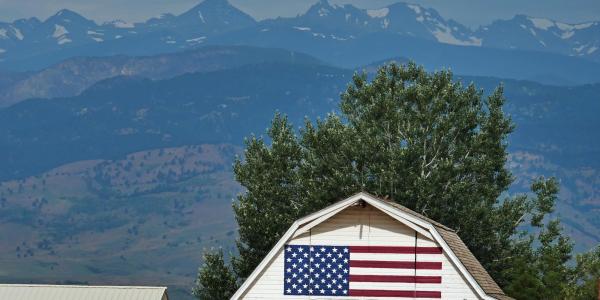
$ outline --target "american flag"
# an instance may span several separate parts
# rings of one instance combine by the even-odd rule
[[[441,284],[442,280],[441,274],[442,264],[441,260],[442,249],[438,247],[363,246],[286,245],[284,252],[284,295],[341,296],[430,298],[442,298],[440,289],[424,290],[419,288],[418,284],[425,284],[429,287]],[[427,276],[417,275],[427,271]],[[419,261],[415,260],[419,253]]]

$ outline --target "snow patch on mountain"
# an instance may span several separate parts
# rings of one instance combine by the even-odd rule
[[[57,39],[69,33],[67,29],[63,26],[56,24],[55,25],[55,29],[53,34],[52,37],[57,38]]]
[[[302,27],[294,26],[293,28],[300,31],[310,31],[311,29],[312,28],[306,27]]]
[[[5,29],[0,29],[0,38],[5,39],[7,39],[8,38],[7,34],[7,30]]]
[[[411,9],[417,14],[421,14],[421,7],[417,5],[413,4],[408,4],[407,6]]]
[[[206,36],[202,36],[200,37],[189,39],[187,39],[186,42],[192,44],[199,44],[204,42],[206,38]]]
[[[535,27],[540,29],[545,30],[549,29],[551,27],[555,26],[555,22],[551,20],[543,18],[538,18],[530,17],[529,19]]]
[[[12,31],[13,30],[15,37],[19,40],[23,40],[24,38],[24,36],[21,31],[17,28],[13,26],[11,26]]]
[[[369,10],[367,10],[367,13],[370,17],[375,18],[382,18],[386,17],[389,13],[389,8],[385,7],[385,8]]]
[[[200,19],[202,23],[206,23],[206,21],[201,11],[199,9],[198,11],[198,16]]]
[[[453,33],[452,29],[445,25],[440,23],[436,23],[436,29],[432,31],[432,33],[438,42],[448,44],[464,46],[481,46],[482,40],[475,37],[471,37],[467,40],[460,39],[456,37]]]
[[[55,29],[52,35],[53,38],[57,39],[57,44],[61,45],[72,42],[73,41],[66,36],[69,32],[65,27],[57,24],[55,24]]]

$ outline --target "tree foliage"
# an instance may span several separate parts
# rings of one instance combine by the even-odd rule
[[[498,283],[512,291],[530,286],[517,286],[516,280],[531,283],[531,295],[538,295],[541,287],[559,282],[555,288],[544,292],[562,291],[573,275],[564,263],[570,258],[571,244],[562,235],[557,220],[544,224],[545,216],[552,211],[558,187],[554,180],[538,180],[532,186],[534,197],[524,195],[515,197],[503,196],[512,182],[512,176],[507,167],[507,138],[514,128],[511,120],[501,111],[505,101],[501,85],[487,97],[472,84],[465,86],[455,81],[449,71],[430,73],[412,63],[406,66],[390,65],[382,67],[370,82],[365,75],[355,75],[352,82],[341,96],[340,115],[333,113],[314,123],[307,120],[300,131],[296,131],[284,116],[277,113],[268,132],[268,140],[254,136],[247,140],[244,160],[237,159],[234,169],[236,178],[247,190],[234,205],[236,219],[239,225],[238,256],[232,259],[232,270],[240,281],[246,278],[296,219],[359,191],[366,191],[381,196],[388,196],[403,205],[455,229],[461,237]],[[520,230],[527,220],[531,226],[540,229],[537,237]]]
[[[233,294],[237,288],[237,278],[225,263],[222,250],[215,252],[205,253],[203,259],[205,264],[200,268],[195,288],[194,288],[193,293],[198,299],[215,300],[229,299]]]

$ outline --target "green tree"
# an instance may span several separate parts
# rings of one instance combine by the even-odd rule
[[[541,277],[529,260],[547,259],[550,264],[562,262],[562,256],[552,260],[555,243],[562,243],[559,227],[548,225],[541,231],[539,241],[545,240],[549,247],[533,252],[534,238],[519,230],[528,219],[535,226],[541,227],[545,216],[552,210],[556,192],[544,180],[533,185],[537,197],[503,197],[513,179],[506,165],[507,157],[506,140],[514,127],[502,109],[505,100],[501,86],[487,97],[472,84],[466,86],[454,81],[449,71],[430,73],[412,63],[406,66],[390,65],[381,68],[370,83],[365,75],[355,75],[352,82],[341,96],[341,115],[332,114],[314,123],[307,121],[298,133],[284,116],[277,113],[268,132],[268,140],[254,136],[246,140],[245,160],[237,159],[234,169],[236,180],[247,189],[233,206],[239,227],[238,256],[232,259],[232,269],[240,282],[246,278],[296,219],[359,191],[390,197],[401,204],[454,228],[476,256],[501,286],[509,286],[512,280],[524,276],[543,285],[554,281],[554,273],[548,271]],[[200,290],[221,287],[204,285]]]
[[[509,268],[504,270],[504,274],[509,283],[505,285],[505,293],[517,296],[521,299],[563,299],[568,298],[568,291],[571,283],[575,285],[575,269],[567,264],[572,257],[572,243],[563,233],[558,219],[548,220],[544,223],[544,216],[553,212],[558,193],[558,182],[553,178],[547,180],[540,178],[535,180],[531,187],[534,196],[527,204],[532,212],[529,225],[529,231],[522,231],[519,239],[513,239],[514,254],[507,257],[510,261]]]
[[[204,264],[200,269],[196,283],[196,286],[192,292],[198,299],[215,300],[229,299],[233,294],[237,288],[237,281],[236,277],[230,269],[226,266],[222,251],[216,251],[218,252],[205,253],[203,258]]]

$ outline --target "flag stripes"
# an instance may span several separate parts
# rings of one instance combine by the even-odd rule
[[[442,247],[409,247],[387,246],[350,246],[349,248],[351,253],[385,253],[408,254],[442,254]]]
[[[358,260],[354,260],[350,259],[350,267],[361,268],[383,268],[406,269],[410,269],[412,270],[417,269],[440,270],[442,269],[442,262],[423,262],[401,261],[378,261]]]

